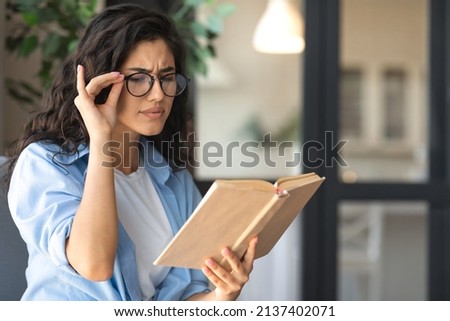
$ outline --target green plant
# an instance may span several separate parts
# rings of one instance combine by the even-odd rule
[[[233,13],[236,8],[234,4],[230,3],[225,3],[217,4],[215,0],[188,0],[182,1],[180,6],[177,0],[169,12],[174,20],[180,33],[183,35],[188,48],[187,65],[189,74],[199,74],[206,75],[207,71],[206,61],[216,56],[213,42],[223,31],[223,19]]]
[[[13,53],[20,59],[28,58],[32,54],[38,51],[40,59],[40,66],[37,76],[39,80],[39,86],[34,85],[29,80],[6,78],[7,91],[10,96],[24,105],[33,105],[36,100],[40,99],[43,91],[50,83],[57,65],[76,47],[81,30],[85,27],[89,20],[94,16],[97,0],[64,0],[60,1],[54,0],[8,0],[6,4],[6,20],[12,27],[6,38],[6,50]]]
[[[40,65],[37,76],[39,85],[34,85],[30,80],[6,78],[7,93],[24,108],[31,106],[35,107],[36,102],[41,99],[43,92],[50,83],[57,67],[67,55],[75,49],[81,33],[96,12],[97,0],[7,0],[6,7],[6,20],[11,29],[7,34],[5,46],[8,52],[13,53],[20,59],[26,59],[35,53],[39,53]],[[234,12],[235,5],[227,3],[217,4],[215,0],[188,0],[186,1],[174,1],[169,12],[186,42],[188,49],[187,63],[188,73],[191,75],[207,73],[206,60],[215,56],[213,41],[223,30],[223,18]],[[200,11],[205,12],[204,16],[200,18],[196,13]]]

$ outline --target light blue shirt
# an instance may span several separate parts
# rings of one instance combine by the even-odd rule
[[[119,224],[119,241],[111,279],[100,282],[92,282],[82,277],[69,265],[65,251],[66,240],[69,235],[74,217],[82,197],[88,160],[89,149],[85,146],[81,146],[77,155],[69,156],[58,153],[59,146],[39,142],[30,144],[21,154],[16,164],[8,193],[8,202],[12,216],[27,246],[29,254],[28,266],[26,272],[27,288],[21,300],[141,300],[141,293],[138,280],[134,245],[121,224]],[[201,199],[200,194],[187,170],[173,170],[150,143],[146,143],[148,152],[144,159],[145,167],[153,181],[157,192],[160,197],[174,234],[180,229]],[[201,271],[181,268],[172,268],[162,284],[157,285],[153,300],[183,300],[197,293],[209,291],[207,279]]]

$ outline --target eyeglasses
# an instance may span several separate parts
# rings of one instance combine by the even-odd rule
[[[169,97],[175,97],[181,94],[186,88],[191,79],[187,76],[180,73],[173,73],[167,74],[161,77],[153,76],[145,72],[139,72],[131,74],[125,77],[126,87],[130,94],[136,97],[140,97],[144,96],[149,93],[157,79],[164,94]]]

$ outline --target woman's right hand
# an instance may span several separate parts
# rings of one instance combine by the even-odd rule
[[[108,154],[109,150],[104,148],[111,139],[111,135],[117,121],[117,105],[125,77],[118,72],[108,73],[94,77],[86,86],[84,78],[84,70],[83,66],[77,66],[77,85],[78,95],[74,101],[83,119],[90,136],[89,149],[89,165],[87,169],[83,195],[73,221],[70,233],[66,245],[66,253],[69,264],[82,276],[93,281],[103,281],[108,279],[112,276],[118,243],[118,224],[114,185],[114,176],[113,167],[107,165],[111,164],[111,155]],[[102,90],[111,85],[113,86],[105,104],[95,105],[95,98]]]
[[[84,67],[78,64],[77,69],[77,87],[78,95],[74,101],[84,121],[90,136],[91,140],[97,137],[101,139],[109,138],[114,127],[117,121],[117,104],[123,85],[124,79],[124,75],[118,72],[112,72],[94,77],[86,86],[84,75]],[[112,87],[107,100],[104,104],[96,105],[95,98],[102,90],[112,84]]]

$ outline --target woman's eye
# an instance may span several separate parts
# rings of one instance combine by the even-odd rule
[[[133,76],[129,78],[129,82],[130,81],[134,83],[142,83],[148,81],[148,76],[142,75],[133,75]]]
[[[172,82],[176,80],[176,74],[170,74],[165,76],[164,76],[160,78],[163,82]]]

